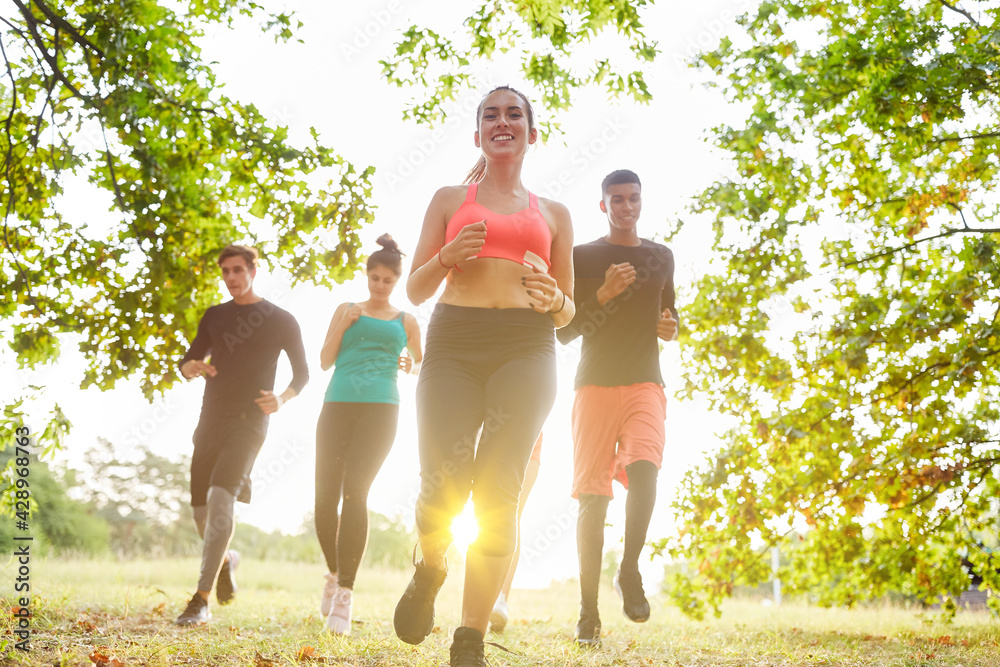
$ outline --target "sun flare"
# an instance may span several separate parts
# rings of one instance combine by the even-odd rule
[[[472,504],[468,503],[461,514],[455,518],[451,526],[454,544],[459,551],[463,552],[474,542],[478,535],[479,530],[474,513]]]

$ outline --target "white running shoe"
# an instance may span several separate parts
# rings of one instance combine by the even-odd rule
[[[339,589],[338,577],[338,573],[328,573],[325,575],[326,581],[323,589],[320,607],[321,614],[325,618],[329,615],[333,605],[333,599],[336,593]]]
[[[332,609],[326,619],[326,624],[327,628],[331,633],[339,635],[349,635],[351,630],[352,604],[353,591],[351,589],[339,588],[333,598]]]
[[[502,633],[508,621],[509,613],[507,602],[504,594],[501,591],[493,607],[490,617],[491,631],[495,633]]]

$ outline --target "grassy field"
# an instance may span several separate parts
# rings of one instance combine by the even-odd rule
[[[451,633],[459,620],[462,572],[453,572],[439,598],[436,631],[418,648],[396,640],[391,625],[392,610],[408,579],[408,572],[362,570],[358,577],[353,634],[345,639],[327,635],[317,609],[323,571],[322,566],[245,560],[238,571],[241,590],[235,603],[226,607],[212,606],[213,623],[194,629],[178,629],[171,623],[190,597],[198,566],[196,560],[123,562],[32,561],[32,650],[28,654],[12,649],[9,617],[4,632],[3,664],[62,665],[119,665],[301,665],[305,664],[422,666],[446,665]],[[771,608],[757,602],[732,601],[721,618],[697,622],[685,618],[661,596],[651,596],[653,618],[640,626],[625,621],[610,585],[602,592],[603,648],[597,651],[578,650],[572,643],[577,601],[575,581],[541,590],[515,590],[511,597],[512,619],[504,635],[490,637],[513,652],[487,646],[487,657],[493,666],[578,665],[793,666],[891,666],[942,665],[995,667],[1000,664],[1000,621],[985,613],[961,612],[950,625],[916,611],[885,607],[850,611],[821,609],[793,603]],[[17,568],[10,564],[4,568],[5,590],[12,593]]]

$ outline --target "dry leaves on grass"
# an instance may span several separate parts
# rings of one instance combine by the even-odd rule
[[[94,665],[94,667],[126,667],[126,663],[117,658],[104,653],[95,648],[93,652],[89,656],[89,658]]]
[[[278,664],[274,659],[267,658],[258,652],[255,653],[254,667],[271,667]]]

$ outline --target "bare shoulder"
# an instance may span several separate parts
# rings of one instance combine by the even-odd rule
[[[539,197],[539,209],[546,221],[548,222],[553,233],[553,237],[560,237],[572,240],[572,225],[570,213],[567,207],[561,203],[550,199]]]
[[[438,189],[433,196],[428,208],[428,212],[432,211],[442,216],[446,219],[451,217],[458,209],[464,201],[467,193],[468,186],[460,185],[454,185],[452,186],[445,186]]]
[[[554,222],[564,221],[569,222],[570,218],[570,213],[567,207],[561,203],[544,197],[539,197],[538,200],[540,209],[544,216]]]
[[[449,206],[454,204],[457,207],[466,197],[468,186],[462,185],[451,185],[439,188],[435,193],[432,199],[432,205],[435,204]]]
[[[335,319],[343,314],[354,304],[350,302],[345,302],[338,305],[334,313],[334,317]]]

